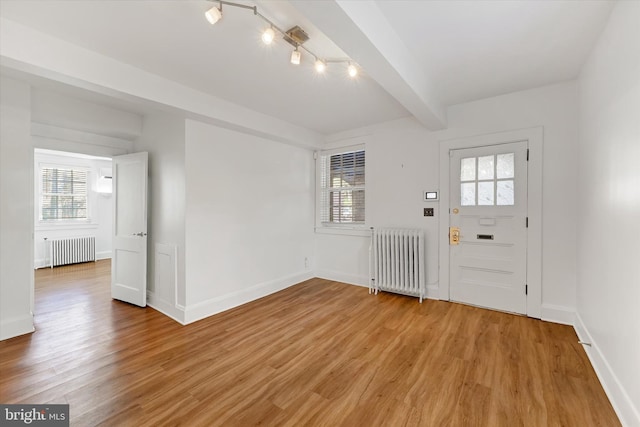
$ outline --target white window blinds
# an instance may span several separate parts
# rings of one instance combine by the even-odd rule
[[[358,150],[335,154],[324,154],[320,156],[321,177],[320,188],[321,192],[320,203],[320,219],[322,223],[349,224],[364,224],[365,220],[365,150]]]
[[[56,168],[43,167],[41,170],[41,180],[42,184],[41,197],[41,220],[46,221],[88,219],[87,208],[87,171],[74,169]]]

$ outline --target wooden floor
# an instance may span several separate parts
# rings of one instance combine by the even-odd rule
[[[143,309],[109,299],[109,261],[41,270],[36,273],[36,333],[0,342],[0,403],[69,403],[72,426],[159,426],[163,425],[214,426],[286,425],[367,426],[613,426],[620,425],[571,327],[455,304],[428,300],[420,305],[416,299],[386,294],[372,296],[363,288],[316,279],[185,327],[150,308]]]

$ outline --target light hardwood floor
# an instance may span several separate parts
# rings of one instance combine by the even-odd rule
[[[416,299],[387,294],[369,296],[366,289],[316,278],[265,298],[184,327],[150,308],[144,309],[111,300],[109,290],[109,261],[41,270],[36,271],[36,333],[0,342],[0,403],[69,403],[72,425],[139,426],[184,425],[192,426],[309,425],[346,426],[619,426],[615,414],[571,327],[457,304],[427,300],[421,305]]]

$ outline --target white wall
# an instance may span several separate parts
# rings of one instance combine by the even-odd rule
[[[578,250],[577,329],[582,339],[593,344],[585,348],[623,424],[630,426],[640,426],[640,286],[640,12],[640,2],[618,2],[605,29],[580,75],[580,133],[577,211],[578,225]]]
[[[279,290],[310,277],[313,259],[314,165],[311,151],[198,122],[187,120],[186,127],[186,321],[192,321]],[[305,267],[305,257],[309,264]]]
[[[99,159],[74,156],[63,153],[53,154],[36,150],[34,157],[34,175],[33,179],[34,185],[34,268],[50,266],[50,250],[48,240],[71,237],[92,236],[96,237],[96,259],[111,259],[112,223],[112,201],[111,194],[97,194],[97,180],[100,175],[100,169],[106,169],[111,170],[111,161]],[[85,223],[78,224],[62,223],[47,223],[39,220],[39,207],[38,203],[40,182],[39,170],[41,165],[65,166],[85,168],[89,169],[88,203],[90,220]]]
[[[33,161],[30,139],[30,87],[26,84],[1,76],[0,83],[0,340],[34,331],[31,309],[33,274],[32,259],[33,261],[31,229],[33,222],[32,215],[33,209],[31,165]]]
[[[423,202],[422,191],[438,189],[438,146],[432,134],[414,119],[402,119],[369,129],[364,129],[332,136],[328,146],[352,145],[356,143],[366,143],[366,226],[371,227],[398,227],[419,228],[425,230],[426,242],[426,261],[428,293],[430,297],[437,297],[438,267],[438,232],[439,204],[435,202]],[[317,272],[320,277],[368,286],[369,263],[368,250],[370,240],[368,231],[346,234],[342,232],[332,233],[319,228],[316,236]],[[435,207],[435,217],[423,217],[423,207]]]
[[[142,117],[138,114],[121,110],[104,105],[49,90],[34,89],[32,93],[32,121],[39,123],[101,135],[128,140],[133,140],[142,133]]]
[[[135,151],[147,151],[149,155],[148,210],[148,265],[147,276],[149,304],[179,321],[184,323],[185,287],[185,120],[178,117],[158,113],[145,116],[142,135],[134,144]]]
[[[449,127],[448,134],[465,135],[483,134],[539,126],[544,128],[542,223],[542,318],[572,323],[575,308],[576,282],[576,255],[575,244],[577,238],[575,220],[577,213],[577,160],[576,156],[578,136],[577,131],[577,86],[575,82],[569,82],[454,106],[448,109]]]
[[[443,217],[439,203],[423,202],[421,191],[426,190],[448,190],[439,187],[439,164],[438,141],[448,139],[540,126],[544,127],[543,238],[543,317],[555,320],[573,319],[575,308],[576,274],[575,228],[577,179],[577,86],[573,81],[454,106],[448,109],[449,130],[430,133],[412,120],[400,120],[365,129],[359,129],[331,136],[331,147],[342,142],[348,146],[355,140],[365,140],[367,145],[367,225],[420,227],[425,229],[428,241],[426,253],[430,297],[437,297],[438,262],[437,223]],[[365,285],[368,273],[367,251],[369,238],[317,233],[317,253],[319,274],[324,277]],[[436,217],[422,217],[422,207],[436,207]]]

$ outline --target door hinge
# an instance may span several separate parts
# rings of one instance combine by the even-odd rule
[[[527,149],[526,156],[526,160],[529,161],[529,149]]]
[[[526,228],[528,228],[529,224],[529,220],[527,216],[526,218]]]
[[[526,284],[525,287],[525,295],[528,295],[528,284]]]
[[[316,151],[314,151],[313,155],[313,159],[316,160],[317,160],[318,156],[318,152]]]

